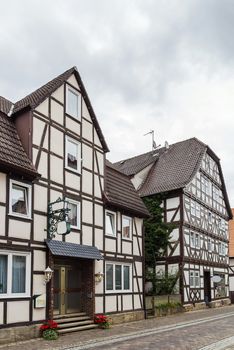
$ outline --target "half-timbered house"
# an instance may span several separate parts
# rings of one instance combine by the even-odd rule
[[[0,189],[0,323],[1,327],[38,323],[47,318],[57,318],[61,332],[90,328],[95,313],[111,313],[115,321],[115,314],[121,314],[121,319],[144,317],[143,308],[143,257],[142,220],[148,213],[144,205],[127,177],[105,165],[105,156],[108,148],[88,96],[77,69],[75,66],[16,103],[0,98]]]
[[[234,303],[234,221],[232,218],[229,222],[229,280],[230,296],[231,302]],[[232,212],[234,215],[234,210],[232,207]]]
[[[232,216],[219,159],[209,147],[195,138],[169,145],[166,143],[164,147],[155,150],[129,159],[123,160],[115,164],[117,168],[130,177],[141,198],[161,194],[165,222],[174,223],[175,227],[171,235],[169,246],[163,257],[157,263],[156,270],[159,275],[173,274],[177,277],[176,289],[181,296],[181,301],[184,305],[205,304],[216,302],[228,302],[229,293],[228,272],[228,221]]]

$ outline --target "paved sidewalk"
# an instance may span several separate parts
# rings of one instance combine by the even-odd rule
[[[234,306],[226,306],[226,307],[189,312],[160,318],[149,319],[141,321],[122,324],[114,326],[108,330],[97,329],[67,334],[59,337],[58,341],[46,341],[42,339],[35,339],[28,341],[20,342],[8,345],[0,346],[0,350],[19,350],[19,348],[23,348],[23,350],[52,350],[75,348],[81,347],[81,345],[93,344],[99,341],[109,342],[121,336],[125,336],[127,337],[141,334],[147,336],[151,331],[155,333],[160,332],[165,332],[167,327],[171,326],[178,329],[180,324],[190,323],[197,320],[199,323],[201,319],[209,317],[211,323],[213,316],[215,318],[224,316],[234,314]],[[220,340],[223,336],[219,334],[218,328],[213,337],[214,342]],[[234,335],[234,329],[233,334],[229,334],[229,336]],[[186,326],[184,331],[186,332]],[[212,341],[208,342],[212,344]]]

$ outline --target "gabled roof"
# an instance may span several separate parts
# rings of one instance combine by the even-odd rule
[[[209,147],[196,138],[193,138],[170,145],[168,149],[164,147],[154,151],[115,163],[114,166],[126,174],[130,176],[137,174],[141,170],[148,165],[152,163],[152,166],[149,171],[145,181],[139,189],[138,192],[141,197],[149,196],[155,194],[184,188],[193,178],[200,167],[203,156],[207,152],[216,160],[219,168],[224,194],[226,204],[229,215],[231,215],[231,211],[221,167],[219,159]]]
[[[0,112],[0,168],[4,171],[12,171],[22,175],[26,175],[31,178],[35,178],[35,177],[39,176],[35,168],[29,159],[26,153],[23,148],[14,123],[12,119],[8,117],[4,114]]]
[[[5,113],[3,114],[8,114],[10,111],[12,104],[13,106],[12,102],[1,96],[0,97],[0,112]]]
[[[19,113],[26,108],[33,109],[37,107],[40,104],[56,90],[73,74],[74,74],[77,80],[81,90],[81,92],[85,101],[97,133],[99,137],[101,143],[105,152],[108,152],[109,150],[103,135],[97,119],[93,109],[89,98],[83,83],[79,74],[76,67],[72,67],[52,80],[47,83],[25,97],[18,101],[14,104],[14,108],[12,112],[12,116]],[[0,110],[4,113],[9,113],[8,109],[12,103],[4,98],[0,99]]]
[[[114,168],[112,164],[108,161],[106,161],[105,176],[106,174],[105,183],[105,187],[104,198],[105,202],[111,206],[119,208],[131,213],[135,214],[136,216],[143,217],[148,217],[149,213],[142,200],[135,189],[130,179],[125,175],[119,171]]]

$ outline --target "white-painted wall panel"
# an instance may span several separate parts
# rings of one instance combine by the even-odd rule
[[[93,186],[92,181],[93,177],[92,173],[91,173],[87,171],[83,170],[82,179],[83,180],[82,185],[82,191],[88,194],[91,194],[92,195],[93,190]]]
[[[19,301],[9,301],[7,304],[7,323],[9,323],[24,322],[29,321],[29,301],[23,301],[17,300]]]
[[[128,294],[130,295],[123,295],[123,311],[132,310],[133,307],[132,302],[132,294]]]
[[[64,133],[57,129],[53,127],[51,127],[51,134],[50,143],[51,151],[56,154],[62,157],[64,157]]]
[[[65,182],[66,186],[72,188],[77,191],[80,191],[80,176],[77,175],[77,174],[66,171],[65,172]]]
[[[48,117],[49,105],[49,99],[47,98],[46,100],[42,102],[39,106],[35,108],[35,110],[41,113],[47,117]]]
[[[109,252],[116,252],[116,239],[108,239],[106,236],[105,241],[105,250]]]
[[[33,270],[36,271],[44,271],[46,267],[46,253],[45,251],[35,250],[34,249],[33,266]]]
[[[65,117],[66,128],[70,130],[78,136],[80,136],[80,124],[68,116]]]
[[[73,73],[67,80],[67,82],[68,82],[74,87],[78,89],[79,89],[79,85],[78,84],[75,76],[74,75]]]
[[[85,120],[83,119],[82,118],[82,123],[83,125],[82,130],[82,134],[83,138],[91,142],[93,142],[93,125]]]
[[[43,212],[47,213],[48,200],[47,197],[47,188],[36,184],[34,186],[34,210],[42,211]]]
[[[103,297],[95,297],[95,313],[97,314],[101,313],[102,314],[104,310],[103,309]]]
[[[47,217],[42,215],[34,214],[34,218],[33,222],[34,228],[33,234],[34,232],[34,240],[44,242],[44,241],[47,237],[47,232],[44,230],[47,229]]]
[[[180,198],[178,197],[173,197],[175,198],[170,198],[166,200],[166,208],[169,209],[177,208],[178,207],[180,202]]]
[[[55,93],[54,91],[51,96],[58,100],[60,102],[64,104],[64,85],[60,86],[56,91],[55,89]]]
[[[99,226],[103,226],[103,206],[95,204],[95,225]]]
[[[51,180],[61,184],[63,183],[63,159],[61,159],[52,155],[51,154],[50,161],[50,166]]]
[[[84,200],[82,202],[82,209],[83,207],[82,214],[82,221],[86,223],[92,224],[93,222],[93,216],[92,214],[93,210],[93,206],[92,202]]]
[[[93,151],[91,147],[90,147],[85,144],[83,144],[82,147],[82,159],[83,159],[82,163],[83,167],[84,167],[91,170],[92,172],[93,168]]]
[[[92,227],[88,226],[85,226],[84,224],[83,229],[83,234],[82,238],[84,246],[85,245],[91,245],[92,247],[92,231],[93,231]]]
[[[19,238],[26,239],[30,239],[30,233],[31,223],[29,222],[25,222],[17,220],[11,219],[9,219],[9,236]]]
[[[0,202],[5,203],[6,203],[6,174],[2,173],[0,173]]]
[[[95,227],[95,245],[99,250],[103,250],[103,245],[104,235],[103,230],[99,229],[96,229]]]
[[[4,303],[2,302],[0,302],[0,324],[3,324],[3,317]]]
[[[117,309],[116,296],[106,296],[105,300],[105,304],[106,312],[112,312],[117,311]]]

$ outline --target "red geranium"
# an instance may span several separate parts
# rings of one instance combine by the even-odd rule
[[[109,328],[110,324],[110,323],[107,316],[106,316],[102,314],[99,314],[94,317],[94,322],[100,326],[102,328]]]
[[[44,330],[51,329],[57,329],[58,325],[55,321],[51,320],[49,320],[45,321],[40,327],[40,329],[43,333]]]

